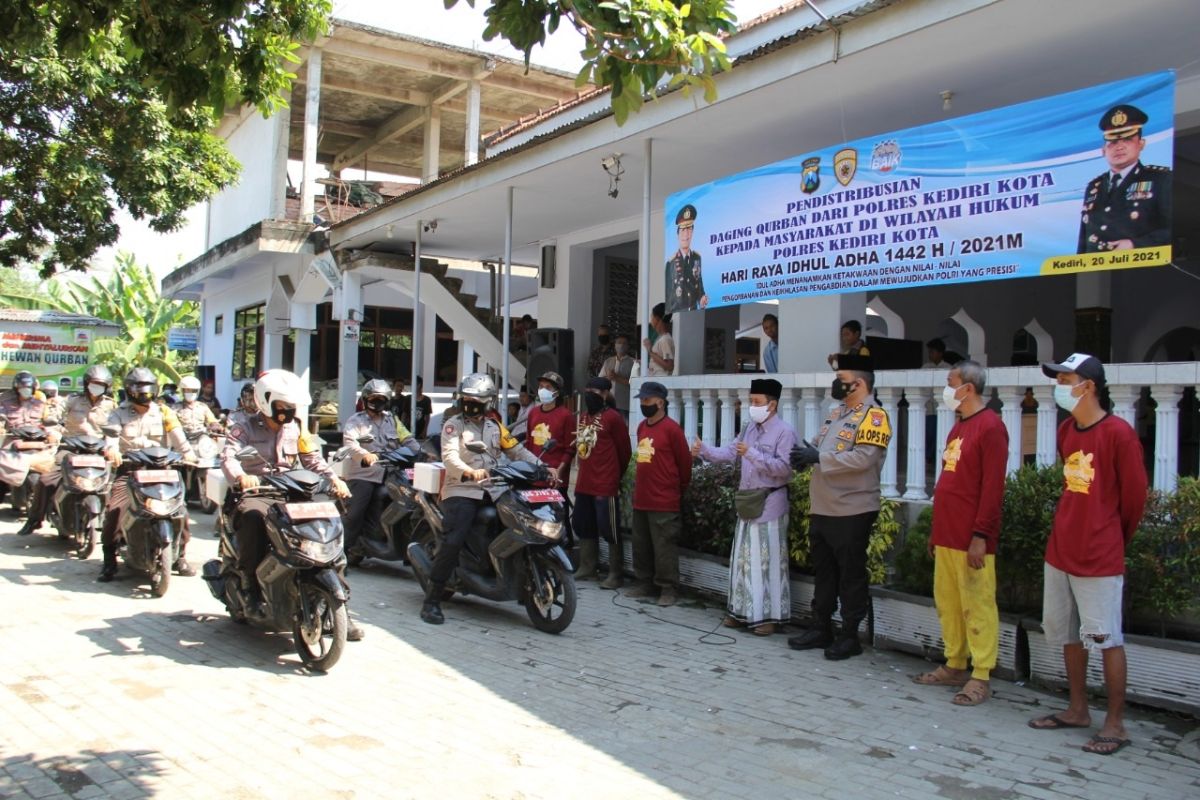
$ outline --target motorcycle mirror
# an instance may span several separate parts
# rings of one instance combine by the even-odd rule
[[[487,446],[484,442],[477,441],[466,442],[466,446],[469,452],[480,454],[487,452]]]
[[[236,458],[240,461],[246,461],[261,458],[257,450],[252,447],[248,446],[238,450],[236,453]]]

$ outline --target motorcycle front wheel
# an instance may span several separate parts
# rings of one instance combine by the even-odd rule
[[[150,578],[151,595],[160,598],[164,596],[169,588],[172,562],[171,561],[171,547],[163,547],[159,552],[155,569]]]
[[[90,516],[82,520],[75,534],[75,548],[78,559],[87,561],[94,549],[98,526],[98,519]]]
[[[324,588],[303,582],[300,587],[300,607],[293,629],[294,642],[298,654],[305,666],[312,671],[326,672],[338,662],[345,646],[348,629],[348,617],[344,602],[339,600]]]
[[[538,554],[532,557],[528,579],[530,584],[527,588],[524,604],[528,615],[534,627],[542,632],[559,634],[570,625],[576,610],[577,594],[574,576],[556,559],[548,555]]]

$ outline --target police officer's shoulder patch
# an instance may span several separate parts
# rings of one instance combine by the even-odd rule
[[[885,411],[881,408],[872,406],[868,410],[865,418],[858,427],[855,439],[855,445],[863,444],[877,446],[886,448],[889,444],[892,437],[889,419]]]
[[[449,436],[457,435],[459,430],[457,424],[454,420],[449,420],[444,423],[443,430],[443,434]]]
[[[302,454],[307,454],[316,452],[320,452],[321,445],[319,439],[314,435],[309,434],[305,432],[301,432],[298,438],[298,452]]]
[[[516,446],[519,442],[516,438],[512,436],[507,428],[502,423],[495,423],[498,425],[500,432],[499,442],[502,449],[508,450]]]
[[[229,429],[228,434],[229,438],[238,439],[243,438],[244,432],[240,425],[235,425]]]
[[[165,432],[169,433],[178,427],[178,418],[174,411],[170,408],[165,406],[161,406],[161,413]]]

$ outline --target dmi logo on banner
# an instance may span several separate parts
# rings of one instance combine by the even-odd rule
[[[665,203],[666,295],[670,311],[712,308],[767,299],[1167,265],[1171,261],[1171,165],[1173,161],[1174,73],[1160,72],[911,129],[884,134],[809,153],[672,194]],[[829,164],[836,182],[820,180]]]

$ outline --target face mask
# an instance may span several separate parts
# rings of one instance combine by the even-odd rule
[[[761,424],[770,416],[770,408],[768,404],[763,406],[750,406],[748,410],[749,418],[755,423]]]
[[[831,390],[831,396],[838,401],[845,399],[850,394],[853,389],[853,383],[845,383],[836,378],[832,381]]]
[[[595,414],[601,411],[605,405],[605,400],[602,396],[592,392],[588,392],[583,396],[588,413]]]
[[[957,411],[963,400],[956,398],[956,393],[959,387],[953,387],[946,385],[943,390],[942,403],[951,411]]]
[[[618,343],[614,345],[615,353],[620,356],[623,356],[628,350],[628,345],[624,343]]]
[[[611,340],[611,335],[598,335],[598,340],[601,345],[608,345]]]
[[[18,395],[23,399],[28,399],[32,397],[33,391],[30,387],[20,387],[17,391]]]
[[[554,401],[557,396],[557,393],[551,390],[543,388],[539,388],[538,395],[539,402],[543,404],[548,404]]]
[[[195,401],[198,395],[196,392],[182,392],[183,399],[187,402],[191,402]]]
[[[1056,384],[1054,388],[1054,399],[1058,406],[1069,413],[1073,412],[1077,406],[1081,398],[1073,395],[1074,385],[1060,384]]]
[[[296,413],[296,408],[282,408],[274,410],[273,417],[274,422],[282,426],[289,424],[295,419]]]
[[[652,417],[657,413],[659,408],[657,404],[642,404],[640,407],[641,412],[646,419]]]
[[[380,398],[373,398],[365,403],[365,407],[369,410],[376,413],[382,412],[386,408],[387,400]]]
[[[486,411],[486,404],[469,401],[462,404],[463,415],[470,418],[475,418],[482,417]]]
[[[98,397],[104,394],[105,390],[104,386],[100,384],[87,384],[87,392],[94,397]]]

